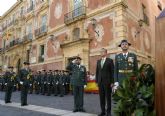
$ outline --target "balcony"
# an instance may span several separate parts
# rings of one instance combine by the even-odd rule
[[[12,40],[10,43],[10,47],[11,47],[15,46],[19,44],[19,39],[14,39],[16,40]]]
[[[33,35],[34,34],[30,33],[24,36],[23,37],[23,41],[22,39],[23,43],[26,42],[31,41],[33,39]]]
[[[81,19],[85,18],[86,14],[86,7],[84,6],[82,6],[64,15],[64,22],[65,24],[69,24]]]
[[[38,38],[43,36],[47,34],[47,25],[44,25],[39,28],[35,30],[35,37]]]
[[[39,63],[44,62],[44,55],[42,55],[38,57],[38,61]]]
[[[27,10],[27,13],[31,12],[34,8],[32,4]]]

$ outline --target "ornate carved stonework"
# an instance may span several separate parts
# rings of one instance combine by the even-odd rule
[[[63,8],[62,5],[62,4],[63,3],[60,2],[56,3],[56,5],[54,11],[54,16],[58,19],[61,17]]]

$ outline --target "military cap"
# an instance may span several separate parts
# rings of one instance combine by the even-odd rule
[[[77,56],[74,58],[77,59],[82,60],[81,57]]]
[[[30,63],[29,62],[25,62],[22,64],[26,65],[30,65]]]
[[[132,45],[125,39],[120,41],[122,42],[117,46],[120,47],[121,47],[121,44],[125,42],[126,44],[127,42],[130,47]]]
[[[8,66],[8,68],[15,68],[12,66]]]

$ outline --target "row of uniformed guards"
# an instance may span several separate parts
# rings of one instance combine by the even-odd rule
[[[60,70],[54,70],[56,71],[49,70],[47,73],[46,70],[41,70],[43,71],[38,71],[36,75],[33,76],[34,79],[32,80],[35,82],[33,82],[35,93],[37,94],[41,93],[39,94],[50,96],[52,94],[54,94],[56,96],[59,94],[61,97],[65,95],[63,94],[67,94],[69,93],[70,81],[70,77],[68,71]]]

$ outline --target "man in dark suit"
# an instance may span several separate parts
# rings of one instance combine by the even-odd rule
[[[101,113],[97,116],[106,116],[104,115],[110,116],[111,114],[111,88],[113,84],[114,80],[113,76],[114,74],[114,64],[112,59],[108,58],[107,57],[107,50],[103,48],[101,50],[101,59],[97,61],[96,74],[96,84],[97,82],[99,89],[100,103],[101,109]],[[106,102],[107,100],[107,111],[105,108]]]
[[[86,79],[86,70],[85,66],[84,66],[80,64],[81,62],[81,58],[77,56],[67,67],[67,70],[71,71],[72,75],[71,76],[71,84],[73,88],[74,102],[74,108],[73,112],[85,112],[84,107],[83,109],[84,100],[83,102],[84,94],[84,88],[86,85],[87,84]]]

